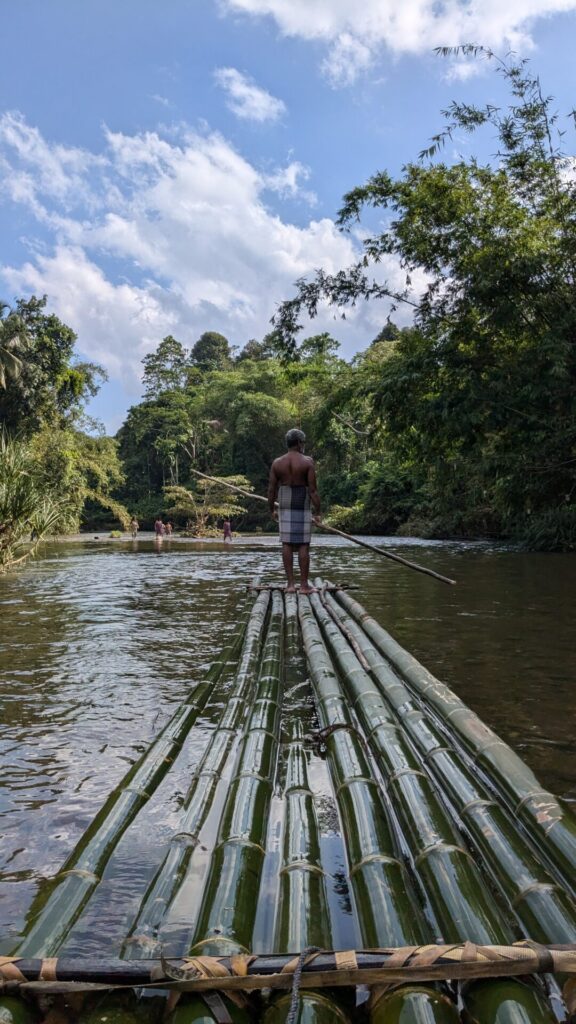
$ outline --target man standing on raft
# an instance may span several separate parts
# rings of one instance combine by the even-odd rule
[[[268,494],[269,505],[272,516],[279,521],[280,539],[282,546],[282,559],[288,582],[287,592],[295,592],[293,569],[293,553],[297,549],[301,580],[300,593],[305,594],[314,592],[308,581],[309,567],[309,550],[312,518],[311,507],[315,518],[320,516],[320,498],[318,493],[313,459],[304,455],[305,435],[300,429],[290,429],[286,435],[287,453],[273,461],[270,472]],[[278,501],[278,513],[274,508]]]

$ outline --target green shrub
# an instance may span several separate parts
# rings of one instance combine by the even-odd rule
[[[532,516],[526,519],[519,534],[518,538],[525,547],[531,550],[564,551],[562,552],[576,551],[576,505],[566,504],[556,509],[549,510]]]
[[[358,501],[352,506],[333,505],[329,513],[325,518],[327,525],[333,526],[346,532],[363,532],[365,528],[365,516],[364,507],[362,503]]]

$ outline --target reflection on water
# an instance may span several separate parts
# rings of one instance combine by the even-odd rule
[[[0,953],[13,947],[40,881],[56,872],[112,789],[153,738],[235,629],[239,598],[247,581],[257,574],[279,577],[279,546],[265,539],[224,545],[166,541],[160,547],[141,539],[134,543],[90,542],[49,546],[44,557],[18,574],[0,578],[2,617],[0,671],[3,726],[0,747]],[[452,588],[340,541],[322,538],[315,543],[313,568],[326,578],[358,584],[360,600],[383,625],[436,675],[443,679],[525,758],[548,788],[576,803],[575,676],[576,661],[571,614],[576,589],[571,556],[524,554],[477,545],[389,543],[392,549],[458,580]],[[215,694],[171,771],[117,848],[89,910],[70,935],[67,952],[117,951],[178,821],[182,799],[222,707],[222,694]],[[324,851],[343,916],[339,926],[346,939],[345,908],[350,906],[342,876],[342,844],[333,827],[337,820],[324,763],[311,753],[310,777],[317,799]],[[301,715],[310,732],[314,726],[309,689],[295,678],[287,689],[289,713]]]

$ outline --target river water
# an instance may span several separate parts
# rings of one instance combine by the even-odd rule
[[[47,545],[42,557],[19,572],[0,578],[2,627],[0,649],[0,954],[15,948],[32,901],[42,881],[56,873],[105,800],[233,634],[247,581],[261,573],[265,580],[280,579],[278,544],[268,538],[245,539],[228,546],[174,539],[159,545],[143,536],[136,541],[85,540]],[[521,553],[483,544],[436,543],[380,538],[376,543],[459,581],[453,588],[349,544],[323,537],[315,540],[312,568],[327,579],[359,585],[356,596],[399,642],[453,689],[532,766],[545,786],[576,806],[576,650],[572,608],[576,597],[575,562],[572,556]],[[133,922],[143,894],[177,825],[190,777],[224,704],[221,693],[207,706],[169,774],[119,844],[92,901],[64,947],[69,954],[117,953]],[[346,948],[355,938],[343,875],[342,846],[329,790],[324,791],[322,763],[318,757],[311,773],[323,832],[324,861],[333,879],[334,944]],[[180,935],[187,912],[194,915],[194,892],[186,894],[168,936]],[[268,917],[260,912],[255,946],[269,947]],[[311,715],[309,695],[293,712]],[[271,830],[280,828],[272,805]],[[206,870],[199,858],[197,878]]]

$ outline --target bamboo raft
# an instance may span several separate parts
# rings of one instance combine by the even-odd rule
[[[249,1024],[321,1024],[360,1021],[376,1024],[543,1024],[576,1019],[576,819],[560,801],[541,787],[530,768],[451,691],[404,651],[342,586],[316,580],[317,592],[305,597],[255,582],[244,600],[247,607],[236,637],[111,795],[58,874],[35,897],[19,947],[0,954],[0,1023],[29,1024],[49,1007],[66,1020],[126,1024],[170,1018],[173,1024]],[[76,958],[66,955],[67,937],[87,910],[120,839],[157,788],[210,699],[220,689],[226,694],[220,719],[210,734],[190,782],[178,829],[160,855],[158,867],[127,930],[120,957]],[[317,796],[310,775],[310,751],[320,747],[330,782],[346,857],[346,888],[355,926],[355,949],[335,950],[329,872],[323,858]],[[202,831],[209,820],[217,824],[196,916],[177,955],[165,956],[162,927],[186,886],[193,885]],[[274,947],[265,953],[253,953],[257,913],[265,900],[269,906]],[[282,695],[288,686],[311,686],[309,721],[290,714]],[[221,797],[223,775],[231,779]]]

